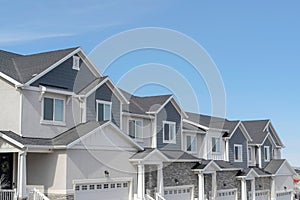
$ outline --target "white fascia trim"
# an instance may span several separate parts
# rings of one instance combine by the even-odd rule
[[[23,85],[17,81],[9,76],[1,72],[0,73],[0,77],[1,77],[14,85],[16,86],[14,87],[19,87]]]
[[[278,173],[283,166],[286,165],[287,165],[288,169],[294,174],[292,175],[296,175],[297,174],[295,170],[294,170],[292,166],[291,168],[291,166],[286,159],[278,169],[275,174],[275,176],[280,175],[279,173],[278,175]]]
[[[209,166],[213,164],[220,172],[222,170],[213,160],[211,161],[207,164],[203,170],[203,171],[207,171],[206,170]]]
[[[92,67],[90,68],[92,72],[93,72],[96,77],[101,77],[103,76],[99,71],[97,67],[97,65],[96,67],[93,63],[81,48],[80,47],[78,48],[80,51],[78,53],[82,59],[83,61],[86,65]]]
[[[78,184],[90,184],[105,183],[109,181],[118,182],[132,182],[133,180],[133,178],[131,177],[121,177],[119,178],[111,178],[107,179],[109,178],[93,179],[87,179],[75,180],[71,181],[73,182],[73,185]]]
[[[232,132],[231,137],[230,135],[229,140],[234,134],[239,127],[241,127],[241,130],[244,136],[251,142],[253,141],[251,137],[244,126],[240,120]]]
[[[152,115],[146,115],[140,114],[130,113],[122,111],[122,115],[132,117],[143,118],[150,119],[154,119],[156,118]]]
[[[111,87],[112,91],[116,90],[117,94],[120,95],[121,99],[123,99],[123,102],[126,104],[130,104],[130,103],[120,90],[119,91],[118,87],[116,87],[110,78],[111,77],[107,77],[109,82],[113,88],[112,89]]]
[[[183,122],[185,122],[197,127],[202,129],[206,131],[210,130],[208,129],[210,128],[203,125],[196,123],[186,119],[183,119]]]
[[[33,86],[23,86],[22,89],[31,91],[44,92],[52,93],[56,94],[60,94],[68,96],[75,96],[75,93],[73,92],[66,91],[57,89],[49,88],[48,88],[44,86],[35,87]]]
[[[86,94],[85,95],[81,95],[87,98],[89,96],[94,92],[108,80],[108,77],[107,77],[103,80],[97,85]]]
[[[194,130],[182,129],[182,132],[191,133],[201,134],[205,134],[208,132]]]
[[[281,141],[279,136],[272,124],[270,119],[269,121],[265,127],[263,131],[264,131],[268,128],[267,127],[271,128],[278,142],[282,145],[279,146],[283,148],[285,147],[282,141]]]
[[[169,161],[169,159],[161,152],[157,149],[156,149],[151,152],[145,157],[143,157],[145,158],[141,160],[147,160],[152,154],[157,153],[165,159],[165,161]]]
[[[151,111],[151,112],[149,111],[145,113],[150,114],[156,114],[160,112],[166,105],[168,103],[172,100],[172,102],[175,107],[179,112],[179,113],[184,115],[185,118],[188,118],[188,116],[178,103],[176,101],[173,96],[174,95],[171,95],[160,108],[156,111]]]
[[[49,72],[61,64],[72,56],[82,50],[79,48],[78,48],[76,49],[72,52],[60,60],[55,63],[51,66],[46,69],[42,72],[40,73],[36,76],[31,79],[27,82],[26,81],[25,85],[29,85],[31,84]]]
[[[0,137],[9,142],[13,144],[22,149],[25,147],[24,145],[15,140],[0,132]]]
[[[278,148],[282,147],[277,145],[276,144],[271,134],[269,133],[268,133],[261,144],[259,145],[263,145],[267,139],[268,138],[270,138],[271,143],[277,148]]]

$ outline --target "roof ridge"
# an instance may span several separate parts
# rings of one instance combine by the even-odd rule
[[[40,52],[31,54],[21,55],[24,57],[35,56],[45,54],[57,52],[69,50],[74,50],[80,48],[80,46],[76,46],[78,47],[72,47],[68,48],[60,49],[53,50]]]

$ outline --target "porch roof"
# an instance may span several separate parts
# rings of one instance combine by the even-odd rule
[[[241,169],[228,162],[220,160],[201,160],[200,162],[195,165],[192,169],[197,170],[202,170],[204,169],[213,162],[214,163],[218,166],[220,170],[239,170]]]
[[[271,176],[271,174],[267,172],[262,169],[258,168],[254,167],[256,168],[247,168],[240,171],[237,176],[248,176],[249,174],[252,170],[259,176]]]

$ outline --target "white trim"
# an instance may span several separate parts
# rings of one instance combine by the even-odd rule
[[[148,155],[147,154],[144,158],[140,159],[129,159],[130,162],[137,162],[134,164],[138,165],[136,164],[141,164],[141,163],[145,164],[145,162],[147,163],[147,160],[154,154],[159,154],[159,157],[160,155],[163,159],[159,161],[156,161],[158,160],[151,162],[153,161],[148,162],[148,163],[157,164],[162,164],[162,162],[169,162],[170,160],[170,159],[157,149],[152,150]]]
[[[201,134],[205,135],[207,133],[203,131],[201,131],[203,132],[195,130],[182,129],[182,132],[191,133]]]
[[[191,154],[196,153],[197,153],[197,135],[195,134],[185,134],[185,147],[184,151],[188,153],[193,153]],[[187,143],[187,138],[188,136],[191,137],[191,147],[191,151],[188,151],[187,148],[188,148]],[[192,149],[192,141],[193,141],[192,139],[194,139],[195,143],[194,142],[195,146],[195,150],[193,152]]]
[[[43,71],[36,76],[31,79],[25,83],[25,85],[29,85],[31,84],[49,72],[61,64],[72,56],[76,53],[77,53],[82,50],[79,48],[76,49],[60,60],[55,63],[54,64]]]
[[[119,132],[121,136],[129,142],[133,144],[139,150],[143,150],[145,149],[133,140],[126,134],[122,131],[116,125],[110,121],[107,121],[107,122],[103,124],[91,131],[85,135],[77,139],[71,143],[66,146],[67,149],[71,148],[76,144],[93,134],[100,129],[105,127],[109,125],[114,128],[117,132]]]
[[[72,69],[75,70],[79,71],[80,69],[80,57],[78,56],[73,55],[73,62]]]
[[[173,97],[173,95],[171,95],[161,106],[158,110],[154,111],[149,111],[145,113],[150,114],[156,114],[160,112],[167,104],[168,103],[171,101],[171,102],[179,112],[179,114],[183,115],[181,114],[183,114],[185,118],[188,118],[188,116],[185,112],[175,100]]]
[[[1,77],[7,81],[11,83],[16,87],[22,86],[22,84],[9,76],[1,72],[0,73],[0,77]]]
[[[82,60],[89,68],[96,77],[101,77],[103,76],[99,71],[97,67],[97,65],[96,67],[93,63],[81,48],[79,46],[80,51],[78,53]]]
[[[243,162],[243,145],[239,144],[234,144],[234,162]],[[241,157],[238,159],[236,159],[236,146],[238,149],[238,154],[239,154],[241,155],[237,155]],[[242,151],[239,151],[240,150]]]
[[[119,178],[108,178],[92,179],[76,179],[72,181],[73,185],[78,184],[91,184],[104,183],[112,181],[113,182],[128,182],[133,181],[133,178],[131,177],[121,177]]]
[[[23,147],[24,149],[24,145],[13,139],[4,134],[5,133],[0,132],[0,137],[9,142],[13,144],[22,149]]]
[[[152,132],[152,138],[151,143],[152,141],[151,146],[153,148],[157,148],[157,115],[156,113],[154,118],[153,121],[151,119],[152,129],[153,129]]]
[[[281,168],[284,166],[282,165],[287,165],[288,169],[295,175],[297,174],[293,167],[289,164],[287,160],[284,160],[284,162],[282,164],[275,173],[275,176],[281,175],[280,174],[277,173],[281,170]],[[282,175],[286,175],[287,174],[282,174]]]
[[[216,136],[212,136],[214,137],[211,137],[210,143],[211,141],[211,147],[210,152],[213,154],[221,154],[221,149],[222,147],[221,142],[221,138]],[[213,147],[217,145],[213,145],[213,139],[217,140],[215,141],[219,140],[219,150],[218,152],[216,147],[216,151],[213,151]]]
[[[129,113],[125,111],[120,112],[122,113],[122,115],[131,117],[144,118],[149,119],[153,119],[156,118],[152,115],[145,115],[141,114]]]
[[[22,129],[23,117],[22,119],[23,115],[23,94],[20,90],[19,92],[20,96],[19,102],[20,100],[19,104],[20,108],[18,109],[20,109],[19,118],[19,132],[22,137],[23,130],[22,132]]]
[[[271,158],[270,159],[271,155],[269,154],[271,154],[270,150],[270,146],[264,146],[264,162],[270,162]],[[267,154],[267,159],[266,156],[266,152]],[[267,148],[267,152],[266,150]]]
[[[21,88],[24,90],[34,91],[38,92],[42,92],[44,93],[46,92],[51,93],[64,95],[69,96],[75,96],[77,95],[73,92],[68,91],[64,90],[57,89],[51,88],[49,88],[45,86],[33,87],[35,86],[22,86]]]
[[[245,127],[241,121],[239,121],[236,126],[232,132],[232,134],[227,138],[231,139],[231,138],[235,133],[238,128],[241,127],[241,131],[246,138],[251,142],[252,142],[252,138],[251,137],[247,131]]]
[[[163,124],[162,130],[163,128],[163,143],[170,144],[176,144],[176,122],[168,121],[163,121],[162,125]],[[169,140],[165,140],[165,130],[164,128],[167,123],[169,126]],[[170,125],[174,126],[174,133],[172,141],[171,139],[172,133],[170,127]]]
[[[200,124],[193,122],[187,119],[183,119],[183,122],[185,122],[195,126],[206,131],[209,130],[209,127],[204,126]]]
[[[41,118],[40,123],[42,124],[49,125],[66,126],[66,122],[65,118],[66,114],[66,101],[65,99],[60,97],[55,97],[46,95],[44,96],[43,96],[41,104],[42,108],[41,109]],[[44,100],[45,98],[52,99],[53,101],[53,118],[52,120],[48,120],[44,119]],[[63,102],[63,120],[61,121],[56,121],[55,118],[55,100],[62,100]]]
[[[99,116],[98,113],[98,104],[103,104],[103,118],[104,122],[106,120],[111,121],[112,119],[112,102],[100,100],[96,99],[96,121],[99,121],[98,116]],[[109,119],[104,119],[105,113],[105,105],[109,105],[110,106],[110,110],[109,111],[110,115]]]

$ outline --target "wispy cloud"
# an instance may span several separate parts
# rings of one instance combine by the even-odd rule
[[[69,37],[74,35],[75,34],[65,33],[33,33],[25,32],[27,33],[16,31],[8,31],[4,32],[0,32],[0,44],[14,43],[31,41],[36,40],[46,39],[64,37]]]

